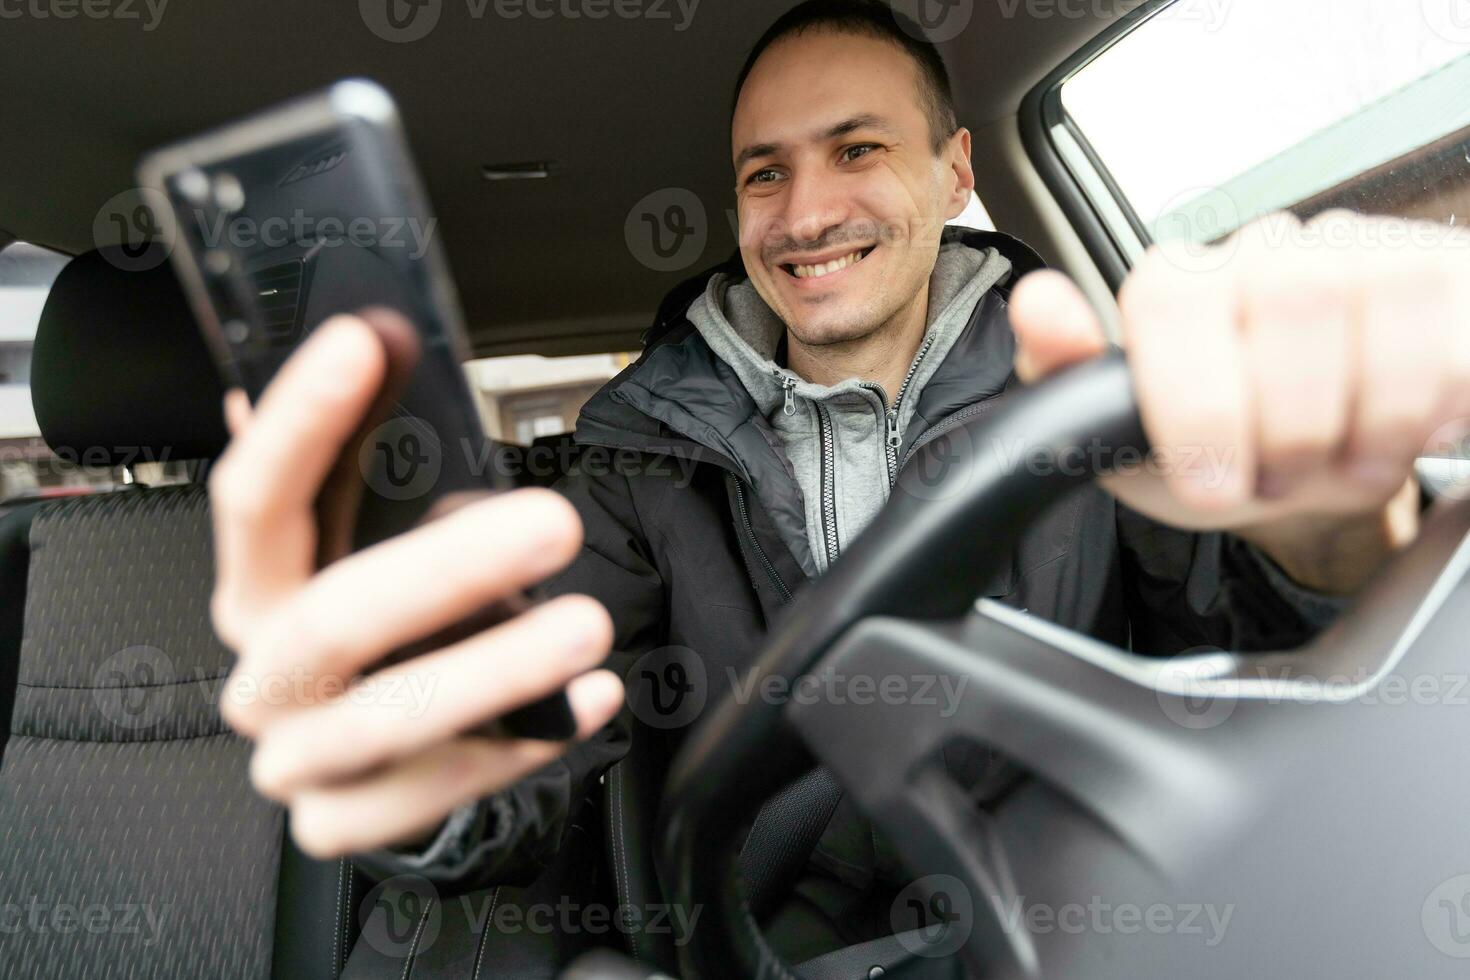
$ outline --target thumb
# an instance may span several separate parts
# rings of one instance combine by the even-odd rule
[[[1078,287],[1064,275],[1052,270],[1042,270],[1024,277],[1013,290],[1009,307],[1011,325],[1017,341],[1016,370],[1022,382],[1030,384],[1072,364],[1098,356],[1106,350],[1106,339],[1098,317]]]

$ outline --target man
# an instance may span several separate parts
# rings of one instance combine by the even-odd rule
[[[253,411],[235,396],[227,407],[236,440],[212,477],[220,563],[214,610],[220,633],[240,654],[236,677],[297,670],[352,678],[394,647],[454,621],[496,596],[552,575],[553,600],[516,620],[392,670],[432,674],[433,705],[415,718],[374,703],[263,705],[225,692],[224,717],[258,744],[251,772],[260,791],[289,805],[297,841],[317,856],[372,851],[376,869],[417,869],[449,888],[530,878],[553,857],[569,817],[629,739],[616,674],[597,669],[612,646],[622,667],[647,651],[684,646],[697,652],[718,698],[728,668],[748,664],[773,618],[872,521],[911,453],[929,437],[1023,384],[1104,350],[1101,327],[1078,289],[1010,238],[942,230],[968,204],[973,186],[969,132],[957,126],[943,62],[880,2],[813,0],[782,17],[756,46],[738,84],[731,128],[742,261],[685,285],[666,302],[641,358],[587,403],[576,432],[585,453],[557,496],[529,490],[474,504],[312,575],[312,501],[325,469],[364,411],[383,374],[383,355],[361,323],[334,320],[316,333]],[[1273,243],[1260,225],[1242,231],[1232,260],[1203,273],[1153,250],[1130,275],[1119,298],[1130,364],[1149,437],[1169,466],[1107,479],[1034,527],[988,593],[1060,623],[1146,652],[1170,653],[1202,644],[1247,649],[1294,645],[1310,637],[1389,554],[1415,537],[1419,509],[1412,460],[1438,422],[1470,412],[1470,314],[1462,249],[1319,245],[1321,222],[1368,223],[1338,214]],[[860,938],[867,899],[891,874],[891,856],[852,813],[840,810],[813,857],[813,873],[772,927],[793,957]],[[461,735],[477,723],[566,684],[585,740],[572,748]],[[638,454],[637,472],[607,465],[611,451]]]

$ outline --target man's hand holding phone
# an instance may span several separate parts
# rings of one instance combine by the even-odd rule
[[[612,627],[607,612],[591,598],[565,595],[437,650],[374,670],[392,652],[465,619],[498,599],[510,597],[568,565],[580,548],[581,528],[573,507],[549,490],[520,490],[444,507],[422,526],[317,569],[317,499],[329,472],[370,409],[387,373],[386,354],[372,327],[352,316],[325,322],[282,368],[253,409],[242,391],[231,391],[225,409],[233,439],[209,478],[218,570],[211,611],[218,634],[239,658],[222,694],[221,715],[236,731],[257,742],[250,771],[257,790],[289,807],[293,835],[304,852],[321,859],[420,839],[456,807],[491,794],[558,757],[567,743],[485,736],[485,724],[564,687],[576,717],[578,739],[593,734],[616,714],[623,698],[619,678],[600,667],[611,645]]]

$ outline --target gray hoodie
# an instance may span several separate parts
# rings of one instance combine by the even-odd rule
[[[713,352],[733,370],[777,434],[787,462],[804,498],[806,540],[787,542],[809,576],[823,572],[848,542],[868,526],[886,501],[896,475],[897,449],[924,387],[966,325],[981,296],[1008,273],[1012,264],[993,248],[980,251],[954,242],[942,247],[929,283],[928,321],[924,338],[892,404],[878,384],[851,378],[830,387],[806,381],[773,360],[786,327],[747,280],[732,283],[726,275],[715,275],[687,315]]]

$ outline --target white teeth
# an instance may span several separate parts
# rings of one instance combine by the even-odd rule
[[[863,256],[859,250],[842,257],[819,265],[794,265],[793,270],[796,278],[819,278],[840,270],[860,260]]]

